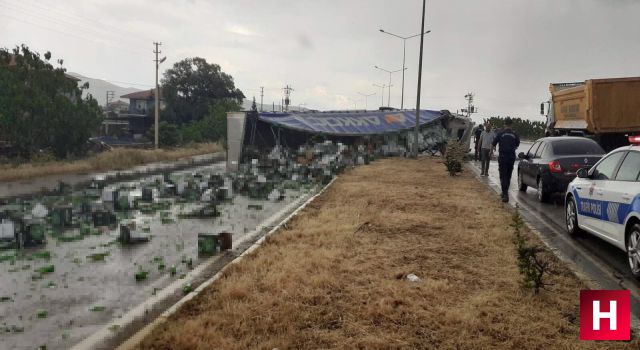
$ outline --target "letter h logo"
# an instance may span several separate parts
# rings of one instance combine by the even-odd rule
[[[580,340],[630,340],[630,290],[582,290],[580,293]]]

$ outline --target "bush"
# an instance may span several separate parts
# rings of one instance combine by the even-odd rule
[[[516,246],[518,265],[522,279],[520,283],[523,288],[529,289],[533,289],[534,294],[538,294],[540,290],[550,285],[545,280],[547,275],[553,273],[552,268],[552,261],[545,253],[545,249],[535,245],[531,246],[526,238],[523,234],[524,222],[517,210],[512,218],[512,227],[514,227],[514,243]]]
[[[160,146],[165,147],[173,147],[177,146],[180,142],[180,134],[176,125],[164,121],[159,123],[158,127],[159,129],[158,134],[159,142]]]
[[[462,165],[464,158],[464,148],[460,142],[453,140],[449,140],[446,150],[445,155],[445,160],[444,162],[448,172],[449,172],[450,176],[454,176],[458,173],[462,172]]]

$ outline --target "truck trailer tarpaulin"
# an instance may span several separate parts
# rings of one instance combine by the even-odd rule
[[[262,121],[285,128],[312,133],[345,136],[354,136],[380,134],[402,131],[416,127],[416,111],[364,111],[362,112],[349,112],[287,113],[260,113],[258,119]],[[441,111],[421,110],[419,118],[420,125],[429,124],[443,117]]]
[[[416,114],[414,110],[378,110],[374,111],[361,111],[260,113],[247,111],[228,113],[227,124],[228,145],[227,168],[231,171],[235,170],[243,157],[244,149],[270,149],[277,145],[293,148],[312,142],[328,139],[348,145],[363,141],[403,145],[408,148],[414,139],[408,136],[416,126]],[[427,146],[452,137],[462,142],[468,147],[473,123],[468,117],[453,114],[448,111],[421,110],[419,114],[419,148],[423,150]]]

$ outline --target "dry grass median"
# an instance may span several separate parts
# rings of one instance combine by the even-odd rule
[[[481,349],[490,348],[531,349],[614,348],[629,345],[623,343],[579,342],[579,290],[586,287],[560,263],[559,274],[552,277],[553,289],[535,296],[518,285],[520,279],[512,240],[511,213],[502,206],[497,197],[467,173],[450,178],[438,158],[420,160],[386,159],[349,171],[288,225],[248,258],[230,268],[222,279],[213,284],[158,327],[138,347],[142,349],[304,349],[327,348],[362,349]],[[421,281],[411,282],[405,278],[407,274],[416,274]]]
[[[114,170],[122,170],[149,163],[164,161],[172,161],[191,156],[219,152],[223,150],[222,146],[216,143],[204,143],[173,149],[162,149],[156,150],[152,149],[118,148],[83,159],[70,161],[35,162],[17,165],[0,164],[0,181],[24,180],[41,176],[65,174],[74,174]]]

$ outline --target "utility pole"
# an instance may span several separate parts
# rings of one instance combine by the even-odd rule
[[[114,98],[115,91],[112,91],[108,90],[110,91],[106,91],[106,97],[105,108],[105,112],[107,112],[109,111],[109,107],[110,101],[112,101]]]
[[[159,56],[161,52],[158,46],[163,45],[159,42],[154,42],[155,48],[154,52],[155,54],[155,112],[154,139],[154,144],[156,149],[160,148],[159,147],[159,94],[158,73],[160,61]]]
[[[413,155],[417,160],[418,156],[418,146],[420,118],[420,108],[421,86],[423,56],[424,33],[425,35],[424,25],[425,21],[426,1],[427,0],[423,0],[422,19],[421,27],[420,44],[419,62],[418,77],[417,96],[416,101],[415,123],[414,146]]]
[[[288,108],[291,102],[290,97],[292,91],[294,91],[295,90],[288,85],[287,84],[285,88],[283,88],[283,89],[285,93],[284,102],[284,110],[287,111],[290,109]]]
[[[260,112],[263,112],[263,103],[264,91],[264,87],[260,87],[261,89],[261,98],[260,102],[261,100],[260,107]]]
[[[469,93],[465,95],[465,99],[466,99],[468,104],[467,107],[466,111],[467,113],[467,117],[469,117],[470,118],[472,113],[476,113],[476,109],[474,105],[473,106],[474,94],[470,92],[471,93]]]

